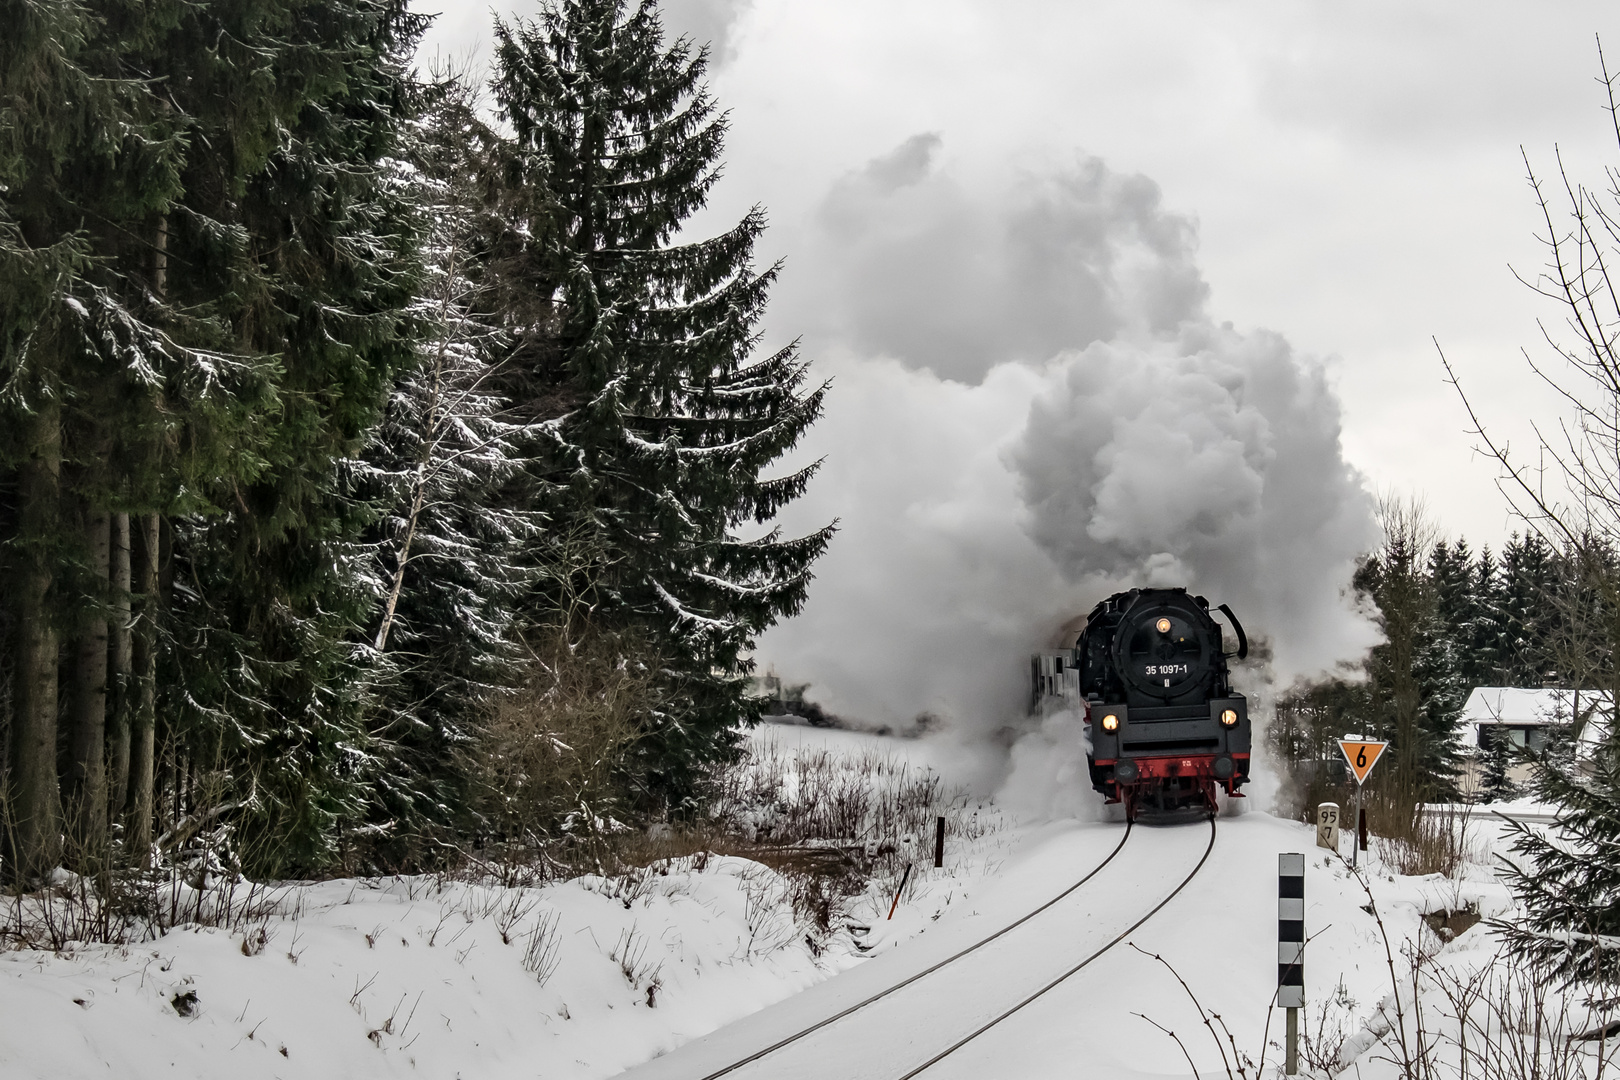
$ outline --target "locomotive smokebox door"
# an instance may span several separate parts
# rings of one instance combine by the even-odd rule
[[[1197,703],[1206,698],[1219,649],[1219,636],[1210,632],[1213,626],[1206,612],[1183,592],[1154,592],[1132,603],[1123,616],[1113,644],[1114,662],[1129,691],[1164,705]]]

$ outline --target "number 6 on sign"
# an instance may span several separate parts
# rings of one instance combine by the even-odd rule
[[[1345,739],[1339,741],[1341,750],[1359,785],[1364,783],[1368,775],[1388,745],[1386,741],[1366,741]]]

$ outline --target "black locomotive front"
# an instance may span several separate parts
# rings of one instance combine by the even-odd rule
[[[1071,656],[1085,703],[1091,740],[1088,758],[1093,786],[1114,802],[1123,802],[1131,818],[1143,807],[1167,810],[1193,806],[1215,810],[1217,787],[1238,798],[1249,773],[1251,736],[1246,699],[1231,690],[1222,633],[1203,597],[1190,595],[1184,588],[1134,590],[1109,597],[1092,612]],[[1240,624],[1227,606],[1219,606],[1238,637],[1238,659],[1247,655],[1247,642]]]

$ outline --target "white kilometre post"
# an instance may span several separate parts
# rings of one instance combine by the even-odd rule
[[[1278,979],[1277,1004],[1286,1009],[1287,1025],[1285,1049],[1285,1075],[1298,1075],[1298,1012],[1304,1005],[1303,959],[1305,942],[1304,921],[1304,880],[1305,856],[1300,853],[1279,854],[1278,931]]]
[[[1336,856],[1339,850],[1340,808],[1336,802],[1325,802],[1318,805],[1318,815],[1316,840],[1317,846],[1332,851]]]

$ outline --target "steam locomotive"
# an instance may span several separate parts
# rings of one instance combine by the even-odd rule
[[[1251,735],[1246,699],[1231,690],[1227,660],[1246,658],[1249,646],[1242,626],[1226,604],[1216,607],[1235,631],[1238,648],[1234,654],[1225,653],[1223,633],[1204,597],[1190,595],[1185,588],[1135,589],[1110,596],[1091,612],[1073,647],[1035,657],[1035,706],[1041,710],[1061,706],[1082,709],[1090,740],[1088,762],[1093,786],[1113,803],[1123,803],[1128,819],[1134,820],[1141,810],[1216,809],[1217,788],[1236,798],[1249,775]]]

